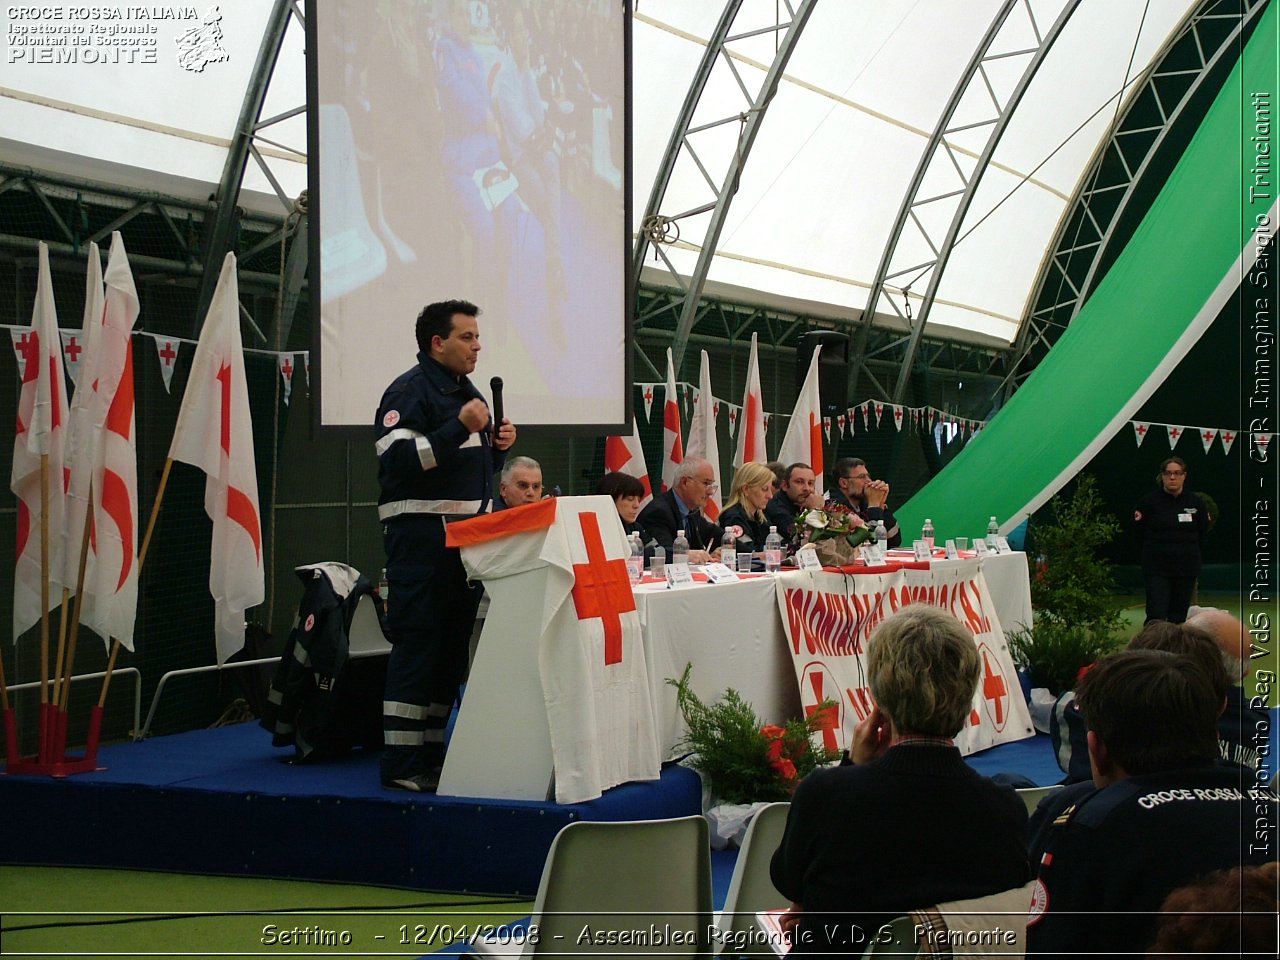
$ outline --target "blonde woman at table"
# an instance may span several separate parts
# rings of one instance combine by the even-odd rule
[[[739,467],[733,478],[730,496],[718,520],[722,527],[739,526],[743,532],[738,538],[742,546],[749,546],[753,552],[761,551],[769,531],[769,526],[763,509],[774,494],[775,473],[766,465],[756,462],[748,462]]]

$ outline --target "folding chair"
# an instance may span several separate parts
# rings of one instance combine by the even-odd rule
[[[717,914],[715,922],[719,935],[714,946],[714,955],[771,957],[774,952],[770,946],[750,946],[750,940],[757,930],[756,916],[758,912],[788,907],[790,903],[775,888],[770,877],[770,861],[782,838],[789,809],[789,802],[776,802],[764,806],[755,813],[746,830],[730,881],[723,910]]]
[[[469,948],[478,955],[488,957],[544,957],[582,955],[634,955],[711,958],[708,930],[712,922],[712,901],[709,832],[705,818],[699,815],[665,820],[612,822],[582,821],[569,824],[554,839],[545,864],[527,934],[500,936],[478,941]]]

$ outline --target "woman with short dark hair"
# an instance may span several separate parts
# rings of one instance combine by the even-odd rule
[[[1201,546],[1208,529],[1208,511],[1201,498],[1186,490],[1187,466],[1180,457],[1171,456],[1162,463],[1156,478],[1159,488],[1143,497],[1136,506],[1134,516],[1141,542],[1141,563],[1146,591],[1146,623],[1162,620],[1181,624],[1186,618],[1201,565]]]

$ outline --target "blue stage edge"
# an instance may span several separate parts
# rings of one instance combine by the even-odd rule
[[[99,753],[100,770],[60,780],[44,777],[8,776],[0,778],[0,805],[14,814],[0,858],[9,863],[78,865],[377,884],[432,890],[534,896],[552,838],[571,821],[653,819],[700,813],[702,785],[694,771],[668,764],[659,781],[623,785],[588,803],[569,805],[520,801],[437,797],[380,789],[376,757],[358,753],[320,764],[291,764],[292,750],[272,748],[269,735],[255,724],[243,724],[103,747]]]

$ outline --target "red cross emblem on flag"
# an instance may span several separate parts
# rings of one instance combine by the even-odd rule
[[[172,366],[174,360],[176,359],[177,353],[174,348],[173,341],[165,340],[162,345],[159,354],[165,366]]]
[[[290,357],[286,357],[282,360],[280,369],[286,380],[291,381],[292,375],[294,371],[294,366]]]
[[[65,347],[65,351],[69,358],[69,362],[73,364],[78,363],[79,354],[83,352],[83,348],[79,344],[75,335],[69,338]]]
[[[625,562],[622,558],[614,560],[607,559],[599,528],[598,517],[593,513],[578,514],[588,559],[586,563],[573,565],[575,580],[572,595],[578,620],[600,618],[603,622],[605,666],[623,661],[623,632],[621,614],[637,610]]]
[[[1224,431],[1221,436],[1224,443],[1228,446],[1234,442],[1235,436],[1231,431]]]
[[[651,403],[653,398],[653,392],[651,387],[645,389],[643,397],[647,403]]]
[[[22,368],[21,375],[24,383],[28,380],[27,374],[33,363],[38,361],[39,347],[39,340],[38,335],[31,333],[22,333],[15,343],[16,353]]]
[[[728,417],[731,424],[736,423],[737,415],[737,410],[731,407],[729,411]]]
[[[1172,426],[1169,429],[1169,436],[1172,442],[1176,442],[1180,437],[1182,433],[1182,429]]]
[[[1144,436],[1147,431],[1147,428],[1140,424],[1135,427],[1135,432],[1140,436]]]

